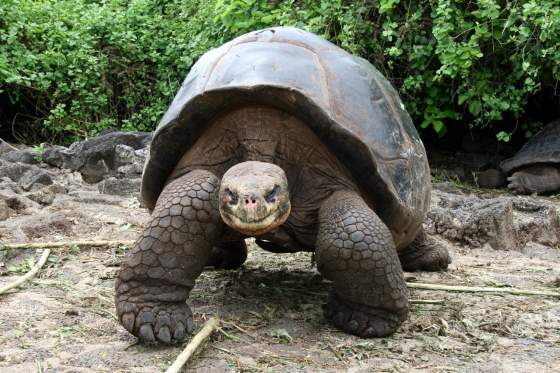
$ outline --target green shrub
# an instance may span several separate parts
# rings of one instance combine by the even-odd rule
[[[146,0],[114,1],[59,0],[31,1],[4,0],[0,6],[0,92],[8,96],[11,103],[26,114],[23,120],[28,132],[40,129],[44,136],[67,140],[96,134],[106,128],[149,130],[154,128],[193,62],[208,49],[222,43],[219,30],[212,23],[214,2],[201,0],[184,2],[178,1],[168,3]]]
[[[560,3],[556,0],[427,0],[358,0],[275,0],[192,0],[188,1],[126,0],[4,0],[0,5],[0,95],[8,98],[21,132],[41,130],[43,138],[68,140],[98,133],[106,128],[150,130],[154,128],[193,62],[207,50],[248,31],[275,25],[293,25],[322,35],[354,54],[364,56],[380,69],[397,87],[416,123],[444,135],[450,124],[477,127],[492,126],[501,140],[508,141],[518,121],[529,137],[539,126],[523,116],[529,98],[547,86],[556,86],[560,80]]]
[[[500,140],[508,141],[518,119],[523,113],[529,98],[545,85],[556,87],[560,80],[560,2],[556,0],[521,0],[517,1],[489,0],[462,1],[458,0],[402,0],[354,1],[330,0],[282,1],[271,4],[265,0],[234,0],[217,2],[218,18],[231,33],[240,34],[252,29],[277,24],[298,26],[326,37],[353,53],[365,57],[380,69],[399,89],[409,111],[421,128],[431,128],[441,136],[447,132],[447,123],[462,123],[471,127],[500,126],[507,130],[496,133]],[[528,138],[538,129],[540,125],[526,121],[522,125]],[[506,118],[511,123],[503,123]]]

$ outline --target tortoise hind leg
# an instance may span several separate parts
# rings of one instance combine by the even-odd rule
[[[316,245],[316,258],[319,271],[328,279],[332,280],[333,284],[328,303],[325,307],[325,316],[337,327],[349,333],[364,337],[382,337],[393,333],[408,315],[408,292],[390,231],[357,193],[340,191],[335,193],[322,204],[319,213],[319,229]]]
[[[239,241],[233,241],[223,242],[213,247],[210,257],[206,265],[214,267],[216,269],[238,269],[246,261],[248,253],[246,244],[244,240]]]
[[[451,262],[451,259],[447,249],[432,238],[428,237],[422,228],[410,245],[402,250],[398,254],[403,270],[408,271],[424,270],[425,271],[436,271],[445,270]]]
[[[507,187],[517,193],[524,194],[541,193],[552,192],[560,190],[560,166],[548,165],[539,165],[537,166],[529,167],[516,172],[509,177],[508,178],[509,183]]]
[[[221,221],[218,208],[218,179],[210,172],[197,170],[189,173],[169,183],[161,193],[151,217],[151,224],[146,228],[125,260],[117,276],[115,286],[116,293],[115,300],[117,315],[122,325],[130,332],[146,342],[178,343],[193,329],[192,313],[185,301],[208,260],[213,246],[219,237]]]

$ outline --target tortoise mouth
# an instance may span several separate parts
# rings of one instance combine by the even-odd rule
[[[289,200],[284,203],[277,205],[277,209],[270,210],[263,214],[263,211],[258,215],[247,213],[247,210],[243,209],[238,209],[234,211],[228,208],[220,209],[220,213],[223,220],[227,225],[245,235],[252,236],[260,235],[271,231],[285,222],[289,216],[291,211],[291,206]]]

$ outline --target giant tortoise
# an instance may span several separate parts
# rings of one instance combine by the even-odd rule
[[[248,33],[204,54],[192,68],[155,132],[143,174],[141,195],[146,206],[152,211],[151,220],[120,269],[116,282],[116,305],[118,317],[124,327],[143,341],[179,342],[193,329],[192,314],[186,300],[198,276],[207,264],[222,268],[238,268],[248,256],[244,238],[254,237],[261,248],[273,252],[313,251],[321,275],[333,282],[325,313],[326,318],[343,331],[364,337],[380,337],[393,333],[408,315],[408,294],[402,270],[438,270],[446,268],[450,260],[446,249],[424,234],[422,224],[430,199],[430,172],[424,147],[395,89],[369,62],[352,55],[316,35],[295,28],[279,27]]]
[[[524,145],[513,157],[503,160],[500,164],[498,169],[491,168],[480,173],[478,177],[478,185],[487,188],[497,188],[505,185],[515,193],[524,194],[539,194],[552,193],[560,191],[560,120],[555,120],[544,127]]]
[[[526,194],[529,193],[546,193],[560,191],[560,119],[550,123],[526,143],[514,157],[505,160],[499,165],[503,172],[510,174],[508,188],[518,193]]]

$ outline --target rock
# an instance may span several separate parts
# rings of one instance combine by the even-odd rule
[[[36,202],[42,205],[51,205],[55,198],[57,194],[63,194],[67,193],[67,189],[63,186],[59,184],[53,184],[38,190],[25,194],[24,196],[35,202]]]
[[[427,214],[426,224],[428,233],[443,235],[447,239],[465,244],[474,247],[481,247],[488,243],[495,250],[521,250],[526,243],[535,242],[549,246],[557,245],[560,241],[560,219],[558,213],[554,207],[541,200],[525,197],[502,196],[495,198],[482,198],[471,195],[460,195],[435,189],[432,198],[432,210]]]
[[[9,208],[13,210],[18,214],[27,210],[39,209],[40,205],[28,198],[24,196],[18,194],[10,190],[0,190],[0,200],[4,200]]]
[[[18,193],[24,192],[23,191],[16,182],[15,182],[11,179],[7,177],[4,177],[0,178],[0,191],[5,190],[16,193]]]
[[[48,149],[43,156],[46,163],[59,167],[66,168],[80,172],[85,182],[96,183],[108,176],[114,176],[119,173],[126,175],[137,174],[137,170],[142,167],[145,157],[142,152],[136,154],[136,150],[146,148],[151,140],[151,133],[137,132],[112,132],[81,142],[74,143],[68,148],[56,146]],[[118,169],[127,165],[132,165],[119,171]]]
[[[126,145],[117,145],[115,150],[115,162],[117,173],[119,177],[138,177],[142,174],[143,168],[148,152],[146,148],[136,150]]]
[[[36,167],[34,167],[26,172],[18,181],[19,186],[26,191],[28,191],[38,184],[43,185],[52,185],[53,181],[50,175],[45,171]]]
[[[0,156],[6,153],[13,151],[18,149],[3,140],[0,140]]]
[[[521,249],[522,253],[531,258],[538,258],[542,260],[553,261],[560,261],[560,250],[554,249],[538,243],[533,242],[529,242]]]
[[[76,190],[78,191],[72,191],[68,193],[68,196],[75,201],[80,203],[89,204],[100,204],[120,206],[124,202],[122,197],[114,195],[105,194],[101,194],[97,191]]]
[[[121,144],[117,144],[115,148],[115,166],[118,167],[118,166],[133,163],[135,160],[135,149],[129,146]]]
[[[79,171],[82,176],[83,180],[89,183],[96,183],[102,180],[105,176],[109,174],[110,170],[105,160],[103,159],[88,158],[85,162],[82,167],[79,168]]]
[[[29,149],[13,150],[8,152],[1,155],[0,158],[6,161],[13,162],[17,162],[29,164],[35,164],[39,163],[40,157],[33,150],[28,148]]]
[[[74,160],[74,153],[67,148],[62,146],[54,145],[56,146],[47,147],[42,156],[44,162],[52,166],[60,168],[65,168],[73,170],[77,169],[79,165]]]
[[[560,218],[559,211],[551,205],[539,199],[531,197],[510,197],[513,204],[515,221],[520,240],[524,244],[528,242],[536,242],[551,247],[557,247],[560,243]]]
[[[0,221],[6,220],[8,218],[17,214],[14,210],[9,207],[8,203],[4,199],[0,199]]]
[[[427,220],[430,232],[439,234],[448,239],[461,242],[478,248],[488,242],[494,249],[503,250],[519,249],[519,244],[516,233],[513,229],[513,213],[512,204],[502,200],[479,201],[450,194],[441,196],[438,205],[429,212]]]
[[[14,163],[0,160],[0,173],[3,177],[7,177],[16,182],[28,171],[35,167],[30,165],[21,163]]]
[[[72,236],[73,234],[74,218],[66,212],[61,211],[46,215],[32,216],[27,221],[25,226],[22,226],[22,230],[27,237],[31,239],[42,237],[58,235],[65,236]]]
[[[138,196],[140,191],[141,182],[141,178],[126,178],[118,179],[113,177],[107,178],[109,179],[104,180],[98,184],[98,189],[100,193],[105,194],[124,196]]]
[[[0,160],[0,173],[3,177],[0,181],[0,189],[4,189],[3,186],[9,184],[8,179],[12,182],[17,182],[18,188],[14,188],[12,184],[8,189],[18,193],[20,188],[27,191],[31,190],[34,186],[39,185],[43,186],[52,184],[53,182],[51,176],[44,170],[36,166],[20,163],[14,163]]]

